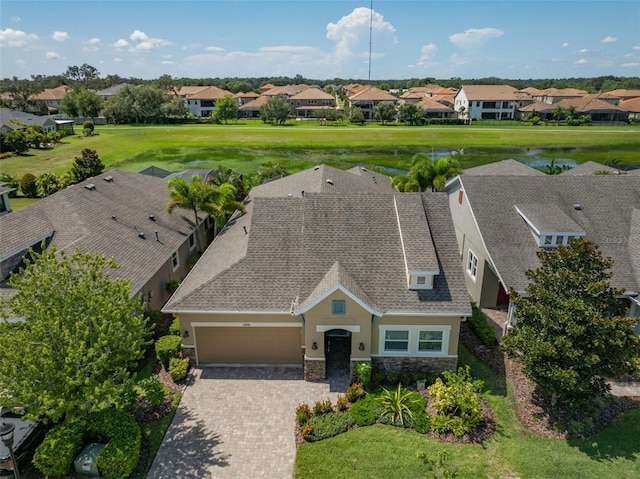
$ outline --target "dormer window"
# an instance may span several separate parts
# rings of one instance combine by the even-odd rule
[[[581,226],[555,204],[527,204],[523,205],[515,205],[516,210],[520,215],[528,226],[532,234],[541,248],[554,248],[561,245],[568,245],[571,239],[576,238],[584,237],[586,233]]]
[[[431,272],[410,272],[408,279],[408,286],[410,290],[433,289],[433,285],[435,273]]]

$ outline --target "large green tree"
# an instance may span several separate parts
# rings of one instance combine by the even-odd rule
[[[57,422],[65,416],[102,410],[112,405],[122,407],[123,393],[130,388],[133,380],[131,369],[143,355],[149,334],[139,299],[131,296],[129,281],[110,277],[108,273],[117,267],[113,260],[76,250],[70,256],[52,247],[42,253],[30,252],[25,268],[11,276],[10,283],[17,292],[9,299],[0,300],[2,318],[15,317],[22,318],[24,322],[0,322],[0,376],[2,380],[0,399],[4,402],[25,405],[26,417],[32,419],[44,417]]]
[[[426,154],[418,153],[412,157],[412,167],[407,175],[397,175],[392,178],[392,183],[399,191],[408,192],[420,192],[425,191],[430,188],[434,191],[442,191],[447,180],[463,172],[457,161],[449,157],[443,157],[435,161],[431,160]]]
[[[395,106],[391,103],[383,102],[376,105],[373,110],[373,117],[377,120],[384,124],[394,120],[396,113]]]
[[[222,98],[218,99],[215,103],[215,107],[213,111],[213,117],[215,121],[227,124],[229,120],[236,120],[238,116],[238,106],[235,100],[232,95],[227,95]]]
[[[244,210],[243,205],[236,200],[237,189],[228,183],[216,184],[203,182],[201,175],[193,175],[189,183],[180,177],[171,178],[167,183],[170,198],[165,207],[170,214],[176,208],[193,211],[196,228],[197,250],[202,252],[205,246],[200,232],[200,213],[210,214],[214,218],[217,227],[222,226],[227,217],[236,210]]]
[[[66,93],[61,102],[60,107],[61,110],[71,117],[95,117],[99,115],[103,105],[102,99],[94,92],[88,90],[84,87],[78,87]]]
[[[423,118],[423,113],[419,107],[414,103],[406,101],[399,106],[398,111],[398,120],[402,122],[406,123],[410,125],[419,125]]]
[[[261,107],[260,112],[260,116],[263,121],[281,125],[285,123],[291,114],[291,107],[288,100],[283,96],[278,95],[274,96],[270,96]]]
[[[539,250],[540,266],[535,270],[529,270],[526,274],[530,281],[524,296],[518,296],[513,290],[511,295],[517,321],[511,333],[504,338],[504,344],[510,354],[523,362],[525,374],[553,401],[569,405],[580,405],[608,391],[606,380],[630,373],[633,369],[633,362],[640,354],[640,338],[632,331],[637,318],[625,317],[625,304],[620,298],[623,291],[610,286],[612,259],[603,257],[596,243],[583,239],[573,239],[568,246],[561,246],[549,251]]]

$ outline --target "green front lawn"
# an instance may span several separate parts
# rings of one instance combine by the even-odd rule
[[[493,409],[498,425],[497,433],[483,445],[469,445],[447,444],[403,428],[381,425],[358,428],[332,438],[313,443],[306,443],[298,448],[295,467],[295,478],[300,479],[378,478],[391,479],[427,477],[427,469],[416,456],[418,449],[435,456],[443,448],[451,453],[446,464],[459,472],[459,478],[552,479],[583,479],[609,477],[628,479],[640,477],[640,408],[625,412],[603,431],[588,438],[576,440],[558,440],[541,437],[525,429],[518,422],[513,411],[513,397],[505,390],[504,381],[492,370],[461,347],[461,362],[471,365],[474,376],[485,381],[487,390],[485,397]]]

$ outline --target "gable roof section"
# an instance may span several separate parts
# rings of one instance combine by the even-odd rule
[[[219,99],[224,97],[228,95],[233,97],[233,95],[230,91],[219,88],[215,86],[210,86],[199,90],[186,93],[184,95],[186,99],[197,99],[202,100],[215,99]]]
[[[28,126],[34,125],[49,126],[56,126],[56,122],[49,116],[40,116],[34,115],[20,111],[7,108],[0,108],[0,124],[8,127],[12,129],[20,129],[24,127],[12,122],[16,121],[25,124]]]
[[[497,100],[515,100],[517,91],[515,88],[508,85],[463,85],[460,90],[461,92],[463,89],[467,99],[475,101],[480,100],[488,101]]]
[[[577,166],[564,171],[559,175],[566,176],[574,176],[593,175],[597,172],[605,171],[613,174],[621,174],[620,170],[611,166],[598,163],[591,161],[587,161]]]
[[[503,160],[466,169],[463,173],[465,177],[470,176],[545,176],[545,173],[512,159]]]
[[[190,213],[178,210],[169,215],[164,208],[169,198],[165,180],[160,178],[117,170],[113,170],[59,191],[22,210],[12,212],[0,218],[0,258],[5,258],[39,242],[45,237],[50,237],[59,249],[70,253],[76,248],[114,258],[121,268],[114,272],[114,276],[130,279],[132,283],[132,292],[137,292],[194,230]],[[94,190],[84,187],[94,183]],[[145,238],[140,238],[139,233],[145,233]],[[158,242],[154,239],[158,231]]]
[[[617,106],[610,103],[597,97],[597,95],[586,95],[574,98],[565,99],[555,104],[554,109],[560,107],[567,109],[573,107],[579,112],[585,113],[606,112],[622,112],[623,110]]]
[[[290,100],[335,100],[334,96],[320,89],[321,88],[310,87],[290,97]]]
[[[396,102],[399,100],[395,96],[388,92],[372,86],[367,88],[360,90],[350,96],[349,99],[351,101],[389,101]]]
[[[631,175],[573,176],[560,175],[533,177],[501,176],[486,177],[461,175],[459,179],[471,206],[477,223],[488,251],[500,276],[508,286],[522,292],[528,283],[525,272],[540,266],[536,254],[540,249],[526,222],[516,210],[515,205],[538,205],[542,209],[559,211],[586,232],[586,237],[599,245],[604,256],[614,259],[612,285],[634,291],[640,290],[640,276],[632,267],[636,237],[631,236],[633,211],[640,208],[640,177]],[[579,210],[574,208],[575,203],[581,205]]]
[[[469,314],[469,303],[461,271],[446,194],[428,195],[429,219],[425,213],[425,201],[420,194],[373,192],[367,178],[343,172],[357,180],[353,183],[341,180],[335,169],[324,165],[253,188],[246,214],[234,217],[208,249],[164,308],[165,312],[227,312],[298,313],[304,311],[339,288],[372,313],[443,314],[462,316]],[[411,264],[422,269],[433,268],[439,271],[432,290],[410,291],[407,285],[407,274],[395,200],[398,196],[407,221],[406,242]],[[323,192],[327,173],[338,179],[331,192]],[[306,195],[297,194],[287,197],[293,184],[296,191],[304,187]],[[409,238],[408,234],[419,234],[421,238]],[[435,241],[440,242],[441,251],[434,246]],[[432,237],[444,236],[444,241]]]

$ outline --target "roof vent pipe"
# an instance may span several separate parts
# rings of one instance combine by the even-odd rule
[[[246,226],[243,226],[244,233],[247,234],[248,234],[248,232]]]
[[[152,213],[150,216],[149,214],[149,218],[151,221],[155,221],[155,217]]]
[[[139,232],[138,234],[138,238],[139,237],[143,239],[146,239],[145,234],[144,232]]]
[[[117,219],[116,215],[112,215],[112,220],[117,220]]]
[[[155,231],[155,239],[158,243],[159,241],[159,236],[158,231]]]
[[[304,197],[305,197],[305,190],[301,190],[301,196]]]
[[[579,211],[583,209],[582,208],[580,204],[574,204],[573,207],[574,209]]]

